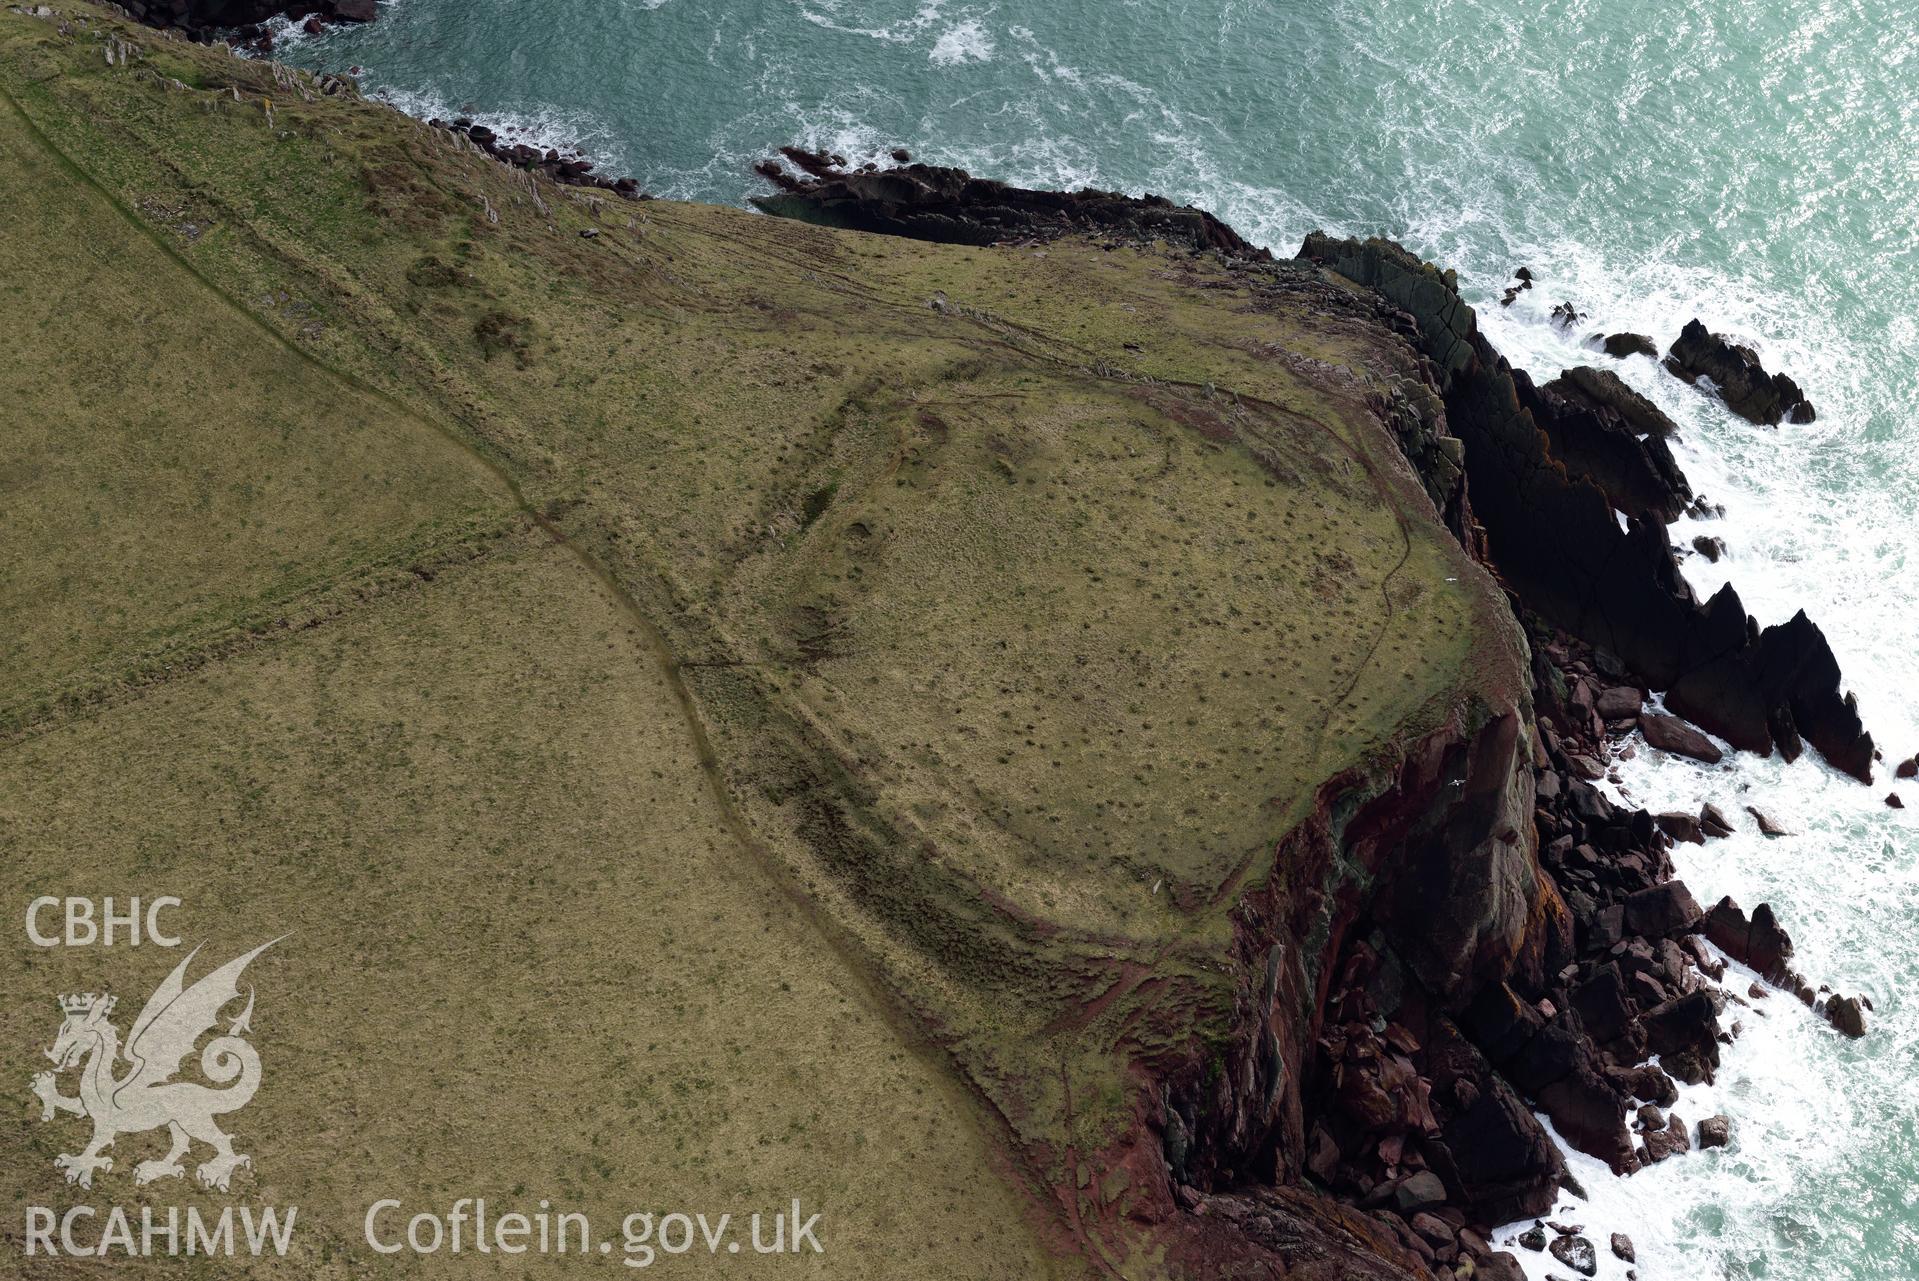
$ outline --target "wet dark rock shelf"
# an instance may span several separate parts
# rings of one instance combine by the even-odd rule
[[[576,152],[564,152],[552,148],[542,149],[523,142],[515,142],[502,137],[489,127],[464,118],[447,121],[435,118],[428,121],[430,126],[446,129],[469,139],[479,150],[508,165],[540,173],[562,185],[600,189],[625,199],[638,200],[647,198],[634,177],[611,179],[596,173],[596,164]]]
[[[232,0],[123,0],[122,7],[135,19],[152,26],[177,30],[193,39],[210,42],[238,31],[242,39],[258,40],[263,33],[262,24],[276,17],[331,23],[361,23],[374,21],[378,14],[374,0]]]
[[[1269,261],[1269,251],[1251,244],[1210,213],[1149,194],[1137,197],[1091,189],[1069,192],[1028,189],[970,175],[965,170],[912,163],[890,168],[849,168],[840,157],[787,146],[779,151],[785,162],[766,160],[755,170],[781,190],[752,202],[769,213],[828,225],[939,242],[986,245],[1009,240],[1041,240],[1071,233],[1094,233],[1134,242],[1164,241],[1197,250],[1214,250],[1236,259]]]

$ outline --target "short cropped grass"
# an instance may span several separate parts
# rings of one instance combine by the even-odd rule
[[[533,181],[439,131],[276,68],[169,41],[77,3],[53,22],[0,11],[0,164],[43,213],[0,277],[36,318],[30,368],[8,367],[28,458],[78,460],[19,472],[47,528],[9,546],[3,610],[22,660],[8,676],[10,841],[32,869],[166,867],[206,903],[247,912],[262,873],[288,874],[267,905],[354,941],[295,1057],[317,1075],[293,1132],[338,1138],[298,1171],[336,1209],[374,1164],[481,1172],[484,1144],[473,1127],[437,1135],[356,1113],[388,1072],[424,1107],[436,1084],[498,1124],[550,1058],[567,1066],[510,1141],[513,1158],[607,1199],[639,1180],[663,1195],[756,1194],[787,1176],[840,1190],[849,1275],[1022,1275],[1058,1250],[1150,1275],[1122,1181],[1079,1176],[1138,1121],[1148,1067],[1224,1036],[1235,982],[1222,965],[1241,891],[1288,872],[1272,855],[1327,785],[1379,787],[1397,744],[1517,683],[1520,655],[1495,589],[1440,525],[1380,420],[1381,397],[1418,373],[1406,348],[1299,291],[1187,254],[1068,240],[1039,249],[945,247],[838,232],[716,207],[619,200]],[[773,1132],[758,1091],[790,1083],[812,1102],[794,1132]],[[485,1011],[472,1046],[423,1069],[462,1001]],[[915,1233],[974,1241],[966,1265],[901,1251]],[[368,1000],[364,1035],[347,1012],[378,967],[410,1001]],[[111,371],[116,396],[80,395],[42,369]],[[79,819],[44,836],[50,771]],[[199,490],[139,465],[143,440]],[[36,957],[25,990],[74,980]],[[664,701],[647,662],[672,664]]]

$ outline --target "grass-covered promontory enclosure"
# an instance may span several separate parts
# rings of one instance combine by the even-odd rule
[[[1494,587],[1443,527],[1380,418],[1381,397],[1414,359],[1375,328],[1191,253],[1070,239],[1025,248],[941,246],[823,229],[726,208],[618,198],[529,178],[446,133],[298,73],[170,39],[72,1],[50,15],[0,10],[0,495],[0,884],[10,905],[40,894],[171,894],[209,962],[292,932],[255,967],[266,1084],[241,1124],[258,1172],[246,1195],[301,1205],[300,1249],[262,1276],[361,1276],[360,1215],[371,1198],[554,1197],[615,1220],[627,1208],[770,1209],[797,1195],[822,1212],[827,1251],[808,1272],[850,1277],[1151,1275],[1155,1260],[1128,1226],[1126,1178],[1086,1177],[1080,1163],[1134,1125],[1150,1063],[1225,1034],[1232,913],[1331,778],[1377,787],[1398,746],[1518,678],[1517,643]],[[1,1197],[16,1206],[62,1195],[53,1158],[73,1137],[28,1115],[24,1085],[59,1023],[53,995],[119,984],[131,1006],[179,959],[166,951],[38,950],[7,949],[0,1084],[21,1088],[0,1129]],[[409,1259],[421,1275],[468,1275],[470,1258]],[[128,1270],[203,1276],[183,1259]]]

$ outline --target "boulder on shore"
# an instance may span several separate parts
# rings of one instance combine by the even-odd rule
[[[1864,1037],[1866,1029],[1861,1005],[1858,998],[1846,996],[1834,995],[1825,1002],[1824,1014],[1830,1024],[1845,1035],[1854,1039]]]
[[[1789,936],[1779,924],[1769,904],[1762,903],[1756,907],[1750,920],[1733,899],[1724,896],[1706,915],[1703,925],[1707,939],[1735,960],[1750,967],[1770,982],[1783,985],[1791,979],[1789,962],[1793,955],[1793,946]]]
[[[1706,1064],[1717,1065],[1717,1015],[1710,993],[1702,988],[1672,999],[1642,1014],[1641,1019],[1646,1031],[1648,1049],[1663,1058],[1691,1050],[1699,1053]]]
[[[1658,354],[1656,344],[1650,336],[1631,332],[1621,332],[1608,335],[1603,339],[1603,349],[1607,355],[1617,359],[1624,359],[1633,355],[1642,355],[1656,359]]]
[[[1612,686],[1602,690],[1595,701],[1595,709],[1603,720],[1610,721],[1629,720],[1637,717],[1644,703],[1645,691],[1633,686]]]
[[[1723,758],[1723,753],[1706,735],[1676,717],[1655,713],[1642,713],[1639,718],[1639,727],[1647,742],[1659,750],[1683,756],[1709,764],[1718,764]]]
[[[1526,1281],[1525,1274],[1516,1257],[1508,1252],[1502,1251],[1487,1255],[1478,1265],[1472,1275],[1476,1281]]]
[[[1701,909],[1682,881],[1672,879],[1632,893],[1624,900],[1624,925],[1629,932],[1648,938],[1669,938],[1691,930],[1696,927],[1702,915]]]
[[[1597,1273],[1598,1268],[1596,1251],[1591,1241],[1580,1235],[1561,1235],[1550,1243],[1549,1249],[1552,1256],[1567,1267],[1584,1276],[1591,1277]]]
[[[1655,821],[1660,830],[1677,842],[1703,844],[1706,836],[1698,816],[1680,812],[1667,812],[1655,815]]]

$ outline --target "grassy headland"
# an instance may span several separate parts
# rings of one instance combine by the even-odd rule
[[[1494,588],[1441,525],[1381,419],[1380,402],[1414,358],[1380,329],[1199,256],[1070,240],[1037,249],[940,246],[826,230],[719,207],[620,200],[528,179],[449,135],[289,72],[163,38],[80,3],[50,18],[0,11],[0,176],[12,216],[0,242],[8,533],[1,555],[0,838],[7,895],[173,893],[212,955],[298,931],[259,965],[269,1085],[245,1115],[263,1186],[315,1222],[287,1276],[359,1275],[358,1215],[372,1196],[559,1195],[598,1209],[819,1202],[836,1276],[1152,1274],[1151,1244],[1127,1225],[1128,1188],[1080,1166],[1136,1124],[1152,1063],[1226,1034],[1233,909],[1333,779],[1356,795],[1383,784],[1400,745],[1517,684],[1517,646]],[[0,1074],[23,1081],[54,1028],[54,992],[158,982],[170,954],[45,951],[10,949]],[[7,1201],[59,1204],[52,1157],[71,1136],[18,1118],[0,1129]]]

